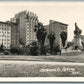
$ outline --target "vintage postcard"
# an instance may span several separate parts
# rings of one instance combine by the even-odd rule
[[[30,82],[84,82],[84,2],[0,2],[0,81],[3,82]]]

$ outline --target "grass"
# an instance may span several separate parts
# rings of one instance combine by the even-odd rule
[[[72,65],[73,66],[61,65],[45,65],[41,64],[31,65],[25,64],[27,65],[20,64],[22,65],[18,64],[0,64],[0,77],[84,77],[84,73],[83,69],[84,71],[84,66],[74,66]],[[54,68],[55,69],[56,69],[59,68],[61,69],[57,71],[52,71]],[[45,72],[46,69],[48,70],[52,69],[51,70],[51,71],[46,71]],[[41,71],[43,68],[44,70],[44,72]],[[70,72],[71,69],[75,69],[71,71]],[[64,70],[62,69],[65,68]]]
[[[71,52],[69,53],[65,53],[61,55],[57,55],[47,56],[30,56],[16,55],[0,55],[0,60],[13,60],[26,61],[43,61],[56,62],[73,62],[84,63],[84,53],[82,52],[83,53],[77,52]]]
[[[47,61],[52,63],[53,62],[67,62],[65,63],[69,62],[80,63],[84,63],[84,53],[76,52],[71,52],[69,53],[65,53],[60,56],[61,55],[49,56],[30,56],[14,55],[0,55],[0,60],[10,60],[12,61],[13,59],[15,63],[11,62],[9,62],[7,63],[6,61],[2,62],[4,63],[0,62],[0,77],[84,77],[84,66],[74,65],[60,65],[44,64],[28,64],[28,62],[26,62],[27,64],[21,62],[25,61],[38,61],[38,62],[40,61],[45,62]],[[20,61],[20,63],[16,62],[17,61],[15,60]],[[71,71],[71,69],[74,69],[74,71]],[[52,71],[47,71],[47,70],[51,70]],[[40,70],[45,70],[43,71]],[[56,71],[53,71],[54,70]]]

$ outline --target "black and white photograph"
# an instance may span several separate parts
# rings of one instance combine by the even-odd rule
[[[36,1],[38,2],[0,2],[0,78],[26,78],[36,78],[34,77],[41,78],[51,77],[55,78],[64,77],[70,78],[69,77],[75,78],[80,77],[84,77],[84,2],[40,2]]]

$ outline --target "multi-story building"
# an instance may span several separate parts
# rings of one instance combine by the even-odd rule
[[[9,49],[11,44],[11,25],[9,23],[5,22],[0,22],[0,45],[4,44],[2,45],[7,49]]]
[[[61,32],[63,32],[64,31],[67,32],[67,27],[69,25],[56,21],[51,20],[49,21],[49,26],[46,26],[47,27],[47,30],[49,34],[50,31],[53,31],[55,33],[55,37],[57,38],[55,39],[55,43],[58,43],[59,45],[62,45],[61,38],[60,37]],[[47,40],[46,42],[48,42]],[[66,41],[66,42],[68,42]],[[47,39],[48,40],[48,39]]]
[[[18,37],[19,39],[18,35],[18,31],[17,24],[15,23],[10,22],[12,21],[6,21],[6,23],[10,25],[11,29],[11,45],[18,45],[19,44]]]
[[[34,28],[35,26],[38,22],[38,16],[37,18],[36,14],[33,13],[28,11],[29,12],[25,11],[21,11],[23,12],[18,12],[20,13],[16,14],[14,18],[11,18],[11,22],[18,24],[17,25],[18,30],[17,28],[18,34],[18,38],[19,42],[23,43],[24,45],[28,45],[30,43],[34,40],[36,40],[36,33],[34,32]]]
[[[17,24],[15,23],[10,23],[11,25],[11,45],[18,45],[19,44],[19,40],[17,39],[19,39],[18,32]]]

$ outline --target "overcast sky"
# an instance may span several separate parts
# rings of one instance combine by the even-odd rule
[[[79,27],[82,31],[82,35],[84,35],[84,2],[65,2],[67,3],[61,2],[0,2],[0,21],[5,21],[10,20],[10,18],[14,17],[15,14],[21,11],[28,10],[32,12],[33,12],[38,15],[38,17],[39,21],[43,22],[44,26],[45,25],[49,24],[49,20],[54,20],[65,23],[66,24],[68,24],[68,39],[70,42],[73,38],[73,34],[74,36],[73,32],[75,28],[74,24],[76,21]]]

